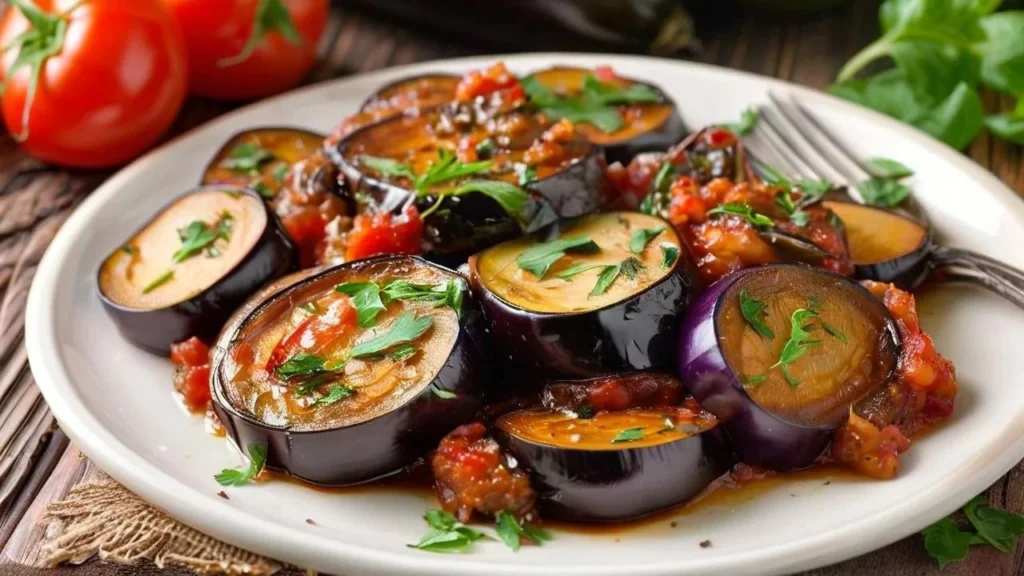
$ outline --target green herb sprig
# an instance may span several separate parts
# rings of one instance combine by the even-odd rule
[[[475,541],[490,537],[479,531],[464,525],[448,512],[436,509],[431,509],[423,516],[431,530],[416,543],[407,545],[412,548],[438,553],[460,553],[468,550]]]
[[[950,562],[961,560],[966,557],[969,547],[973,545],[987,544],[1006,554],[1012,554],[1016,549],[1018,536],[1024,533],[1024,517],[1005,510],[990,507],[985,495],[978,495],[964,506],[963,512],[971,525],[971,529],[962,529],[956,521],[947,517],[924,529],[922,533],[926,550],[939,564],[940,569]]]
[[[215,476],[215,480],[220,484],[224,486],[241,486],[249,483],[253,480],[257,478],[264,468],[266,463],[268,451],[268,445],[264,443],[254,443],[248,445],[249,463],[247,467],[243,470],[233,469],[224,469]]]
[[[633,84],[624,88],[614,83],[600,81],[595,76],[588,74],[583,79],[581,94],[563,96],[553,92],[535,76],[531,75],[521,79],[521,83],[531,103],[536,106],[546,115],[555,119],[567,119],[575,123],[588,123],[607,133],[613,133],[625,127],[625,121],[621,112],[614,106],[627,104],[657,103],[663,101],[662,95],[652,87],[642,84]]]
[[[729,203],[722,204],[706,212],[708,216],[719,215],[729,215],[741,217],[755,227],[766,228],[774,225],[774,221],[770,218],[753,210],[749,204],[741,203]]]
[[[632,232],[629,245],[630,251],[635,254],[641,254],[649,243],[666,229],[665,227],[660,227],[649,229],[637,229]]]
[[[518,552],[523,538],[530,540],[539,546],[544,542],[552,540],[553,536],[549,531],[538,526],[524,525],[519,522],[514,514],[508,511],[501,511],[495,517],[495,530],[500,540],[514,552]]]
[[[568,253],[596,253],[600,251],[599,247],[593,240],[586,236],[574,236],[536,244],[519,255],[516,259],[517,267],[532,273],[539,279],[543,278],[553,263]]]
[[[201,220],[192,221],[187,227],[178,231],[182,246],[172,256],[173,263],[180,263],[206,249],[208,256],[214,257],[220,254],[214,251],[215,243],[218,239],[230,240],[233,217],[230,212],[225,211],[219,215],[218,219],[212,226]]]
[[[767,304],[750,296],[745,290],[741,290],[739,294],[739,305],[741,314],[750,326],[759,334],[763,337],[770,339],[774,338],[774,333],[763,321],[767,314]]]

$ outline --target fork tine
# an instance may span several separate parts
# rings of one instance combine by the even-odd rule
[[[854,184],[870,177],[870,173],[863,167],[853,154],[804,107],[789,94],[780,96],[770,90],[768,96],[778,109],[803,136],[814,141],[817,146],[816,152],[830,164],[846,176],[848,185]]]
[[[757,124],[754,133],[756,139],[764,144],[765,148],[770,149],[774,158],[784,158],[789,168],[781,167],[782,170],[790,175],[801,178],[816,179],[820,177],[818,171],[805,161],[801,155],[788,143],[770,123],[765,122],[766,115],[762,112],[762,121]]]
[[[795,174],[799,171],[782,157],[776,155],[772,146],[764,146],[760,139],[756,138],[752,139],[747,138],[744,142],[747,155],[753,168],[758,174],[764,176],[764,167],[773,167],[782,171],[786,174]]]
[[[846,175],[834,167],[827,159],[822,157],[818,151],[816,145],[795,127],[776,105],[765,107],[765,113],[761,115],[765,130],[771,130],[779,134],[779,138],[792,154],[800,156],[808,164],[816,167],[815,171],[822,178],[829,181],[842,184],[847,182]]]

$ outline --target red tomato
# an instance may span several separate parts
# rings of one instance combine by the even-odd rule
[[[188,52],[190,89],[196,94],[219,99],[256,99],[286,90],[298,84],[315,63],[318,41],[324,30],[329,9],[327,0],[165,0],[179,23],[184,34]]]
[[[422,251],[421,242],[423,223],[415,206],[406,206],[402,215],[396,217],[390,213],[359,214],[354,218],[353,227],[348,236],[346,250],[346,260],[350,261],[385,254],[417,254]]]
[[[34,0],[12,0],[0,24],[0,44],[3,48],[0,79],[7,83],[2,99],[2,115],[9,130],[29,153],[50,162],[76,167],[97,168],[125,163],[146,150],[170,127],[186,96],[186,56],[180,32],[159,0]],[[40,63],[31,64],[33,53]],[[32,15],[35,27],[24,15]],[[15,67],[20,54],[22,65]]]

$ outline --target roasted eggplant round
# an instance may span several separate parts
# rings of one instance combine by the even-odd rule
[[[292,164],[311,156],[320,150],[325,136],[306,130],[284,127],[268,127],[243,131],[230,138],[212,158],[204,170],[201,180],[202,185],[225,184],[252,188],[266,198],[272,198],[275,191],[281,187]]]
[[[614,393],[607,392],[618,384],[614,379],[596,382],[561,383],[558,390],[546,394],[545,406],[508,413],[496,420],[495,435],[500,445],[529,473],[538,495],[543,516],[573,521],[610,522],[637,518],[686,502],[724,472],[732,462],[731,454],[713,416],[690,399],[680,404],[678,379],[668,377],[654,377],[632,374],[623,376],[628,383]],[[675,396],[673,404],[651,404],[651,397],[629,396],[647,387],[656,396]],[[638,404],[611,411],[594,407],[616,396],[627,404],[638,400]]]
[[[890,381],[899,356],[900,344],[894,320],[882,302],[858,284],[838,275],[801,265],[771,265],[741,271],[714,284],[690,306],[683,322],[678,372],[691,393],[704,408],[719,417],[741,461],[773,469],[799,469],[810,465],[826,448],[834,431],[847,420],[852,406]]]
[[[101,301],[125,338],[147,351],[167,356],[171,344],[195,336],[208,342],[216,336],[222,325],[237,307],[260,286],[295,269],[297,265],[295,249],[268,208],[255,192],[228,186],[207,186],[188,193],[176,199],[105,259],[98,272],[97,280]]]
[[[492,115],[462,104],[429,109],[416,116],[403,116],[358,129],[338,144],[336,156],[347,179],[370,200],[369,210],[395,211],[413,201],[424,218],[424,251],[428,258],[453,265],[463,262],[469,254],[501,241],[540,228],[560,218],[573,217],[595,211],[605,193],[601,151],[562,123],[553,125],[542,116],[519,109]]]
[[[662,90],[653,85],[615,75],[606,82],[600,81],[592,70],[573,67],[552,67],[532,74],[522,82],[532,96],[535,104],[544,111],[546,99],[577,100],[584,96],[605,99],[620,116],[600,115],[597,121],[582,119],[575,123],[576,129],[587,137],[589,141],[603,148],[608,162],[628,162],[639,153],[665,150],[683,139],[688,132],[674,103]],[[603,85],[618,89],[615,95],[609,95]],[[546,90],[537,98],[537,83]]]
[[[913,288],[922,281],[928,272],[927,262],[932,246],[931,232],[920,223],[905,215],[896,212],[850,202],[826,201],[822,203],[842,221],[856,277],[894,284],[905,289]]]
[[[415,257],[386,257],[353,262],[329,269],[274,294],[240,323],[233,334],[224,334],[214,354],[212,378],[213,407],[237,446],[264,445],[268,447],[267,465],[313,483],[328,485],[351,485],[397,473],[435,446],[444,433],[473,419],[480,407],[479,388],[487,379],[488,353],[482,317],[460,275]]]
[[[659,218],[635,212],[610,212],[561,222],[540,232],[494,246],[469,258],[469,280],[484,309],[493,338],[510,370],[541,378],[587,378],[629,370],[674,369],[680,317],[697,289],[692,263],[673,227]],[[534,377],[518,381],[538,381]]]

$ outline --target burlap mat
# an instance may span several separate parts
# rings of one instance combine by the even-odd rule
[[[79,564],[96,557],[104,561],[129,564],[145,560],[153,562],[157,567],[182,566],[201,574],[212,575],[226,574],[233,575],[270,576],[285,567],[278,562],[221,542],[182,524],[149,505],[106,475],[102,475],[98,480],[72,488],[65,500],[49,504],[46,517],[49,522],[37,567],[52,568],[62,563]]]

